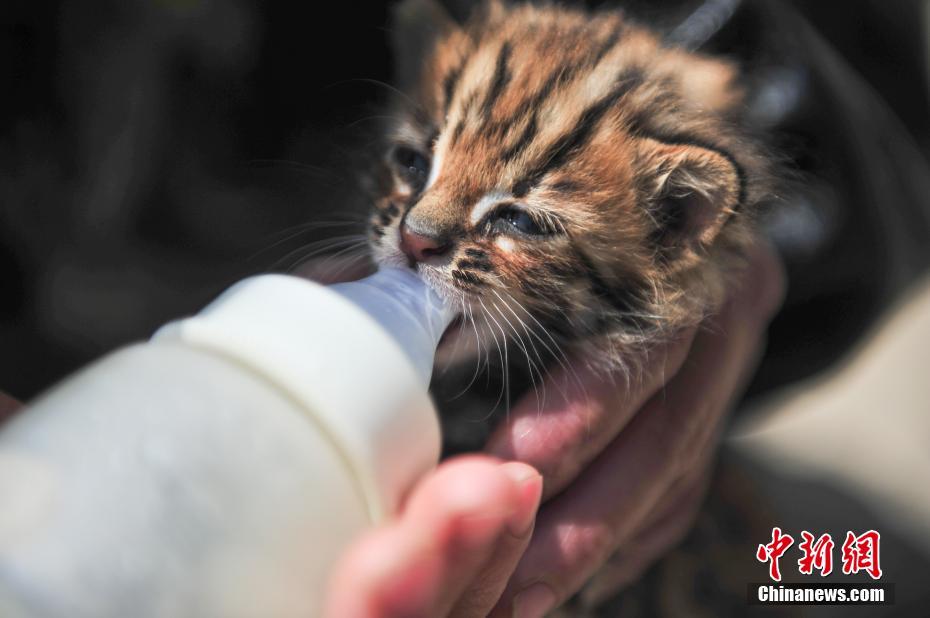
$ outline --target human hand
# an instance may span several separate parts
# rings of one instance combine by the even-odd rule
[[[502,463],[485,456],[467,456],[444,462],[414,489],[397,519],[367,534],[353,544],[334,571],[324,614],[331,618],[382,618],[418,616],[429,617],[451,616],[485,617],[493,607],[530,539],[542,489],[542,479],[534,469],[522,463]]]
[[[599,602],[632,580],[685,535],[700,505],[723,419],[754,368],[762,346],[765,328],[783,298],[784,278],[779,261],[770,247],[759,245],[751,253],[749,266],[725,306],[698,331],[689,330],[659,350],[651,351],[640,379],[628,386],[622,379],[614,382],[577,362],[577,379],[558,371],[549,379],[547,399],[541,411],[535,397],[522,400],[490,440],[487,451],[502,458],[530,463],[544,476],[546,502],[540,510],[533,538],[517,567],[493,615],[541,616],[579,590],[597,572],[597,576],[584,593],[588,601]]]

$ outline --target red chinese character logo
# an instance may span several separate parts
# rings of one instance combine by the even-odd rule
[[[807,531],[802,531],[802,541],[798,546],[804,555],[798,560],[800,573],[810,575],[816,567],[820,572],[821,576],[828,576],[833,571],[833,553],[834,543],[830,534],[824,534],[815,541],[814,535]]]
[[[774,527],[772,531],[772,541],[768,544],[758,546],[756,558],[763,563],[770,562],[769,570],[771,579],[775,581],[781,581],[781,576],[778,562],[780,558],[794,542],[794,538],[789,535],[783,534],[779,527]]]
[[[882,574],[879,559],[879,552],[880,534],[874,530],[870,530],[857,537],[849,530],[842,548],[842,570],[844,574],[854,574],[862,570],[866,571],[873,579],[879,579]]]

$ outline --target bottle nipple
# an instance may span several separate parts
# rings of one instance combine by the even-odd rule
[[[375,320],[394,339],[409,358],[424,385],[429,385],[435,350],[444,332],[454,318],[456,314],[423,279],[411,270],[388,267],[358,281],[330,286],[330,289],[349,300]]]

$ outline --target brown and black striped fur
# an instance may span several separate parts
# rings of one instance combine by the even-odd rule
[[[571,345],[592,345],[596,357],[613,367],[633,367],[642,349],[680,328],[697,322],[722,301],[729,275],[740,265],[740,249],[749,241],[753,208],[767,194],[767,160],[739,124],[742,96],[735,67],[728,62],[663,46],[655,35],[614,12],[591,12],[548,5],[484,3],[464,25],[455,24],[432,0],[406,0],[398,6],[393,30],[401,92],[386,131],[387,146],[373,176],[375,210],[368,232],[377,263],[415,266],[442,294],[461,306],[476,343],[460,342],[459,351],[499,353],[492,340],[510,339],[511,354],[543,362],[544,351]],[[440,239],[442,254],[414,264],[401,247],[401,225]]]

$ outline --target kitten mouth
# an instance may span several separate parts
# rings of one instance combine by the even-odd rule
[[[409,266],[445,303],[450,304],[454,303],[454,293],[435,269],[426,267],[422,264],[413,263]],[[455,315],[443,332],[437,345],[437,350],[444,350],[448,348],[450,343],[459,340],[465,325],[465,318],[464,309],[455,311]]]

